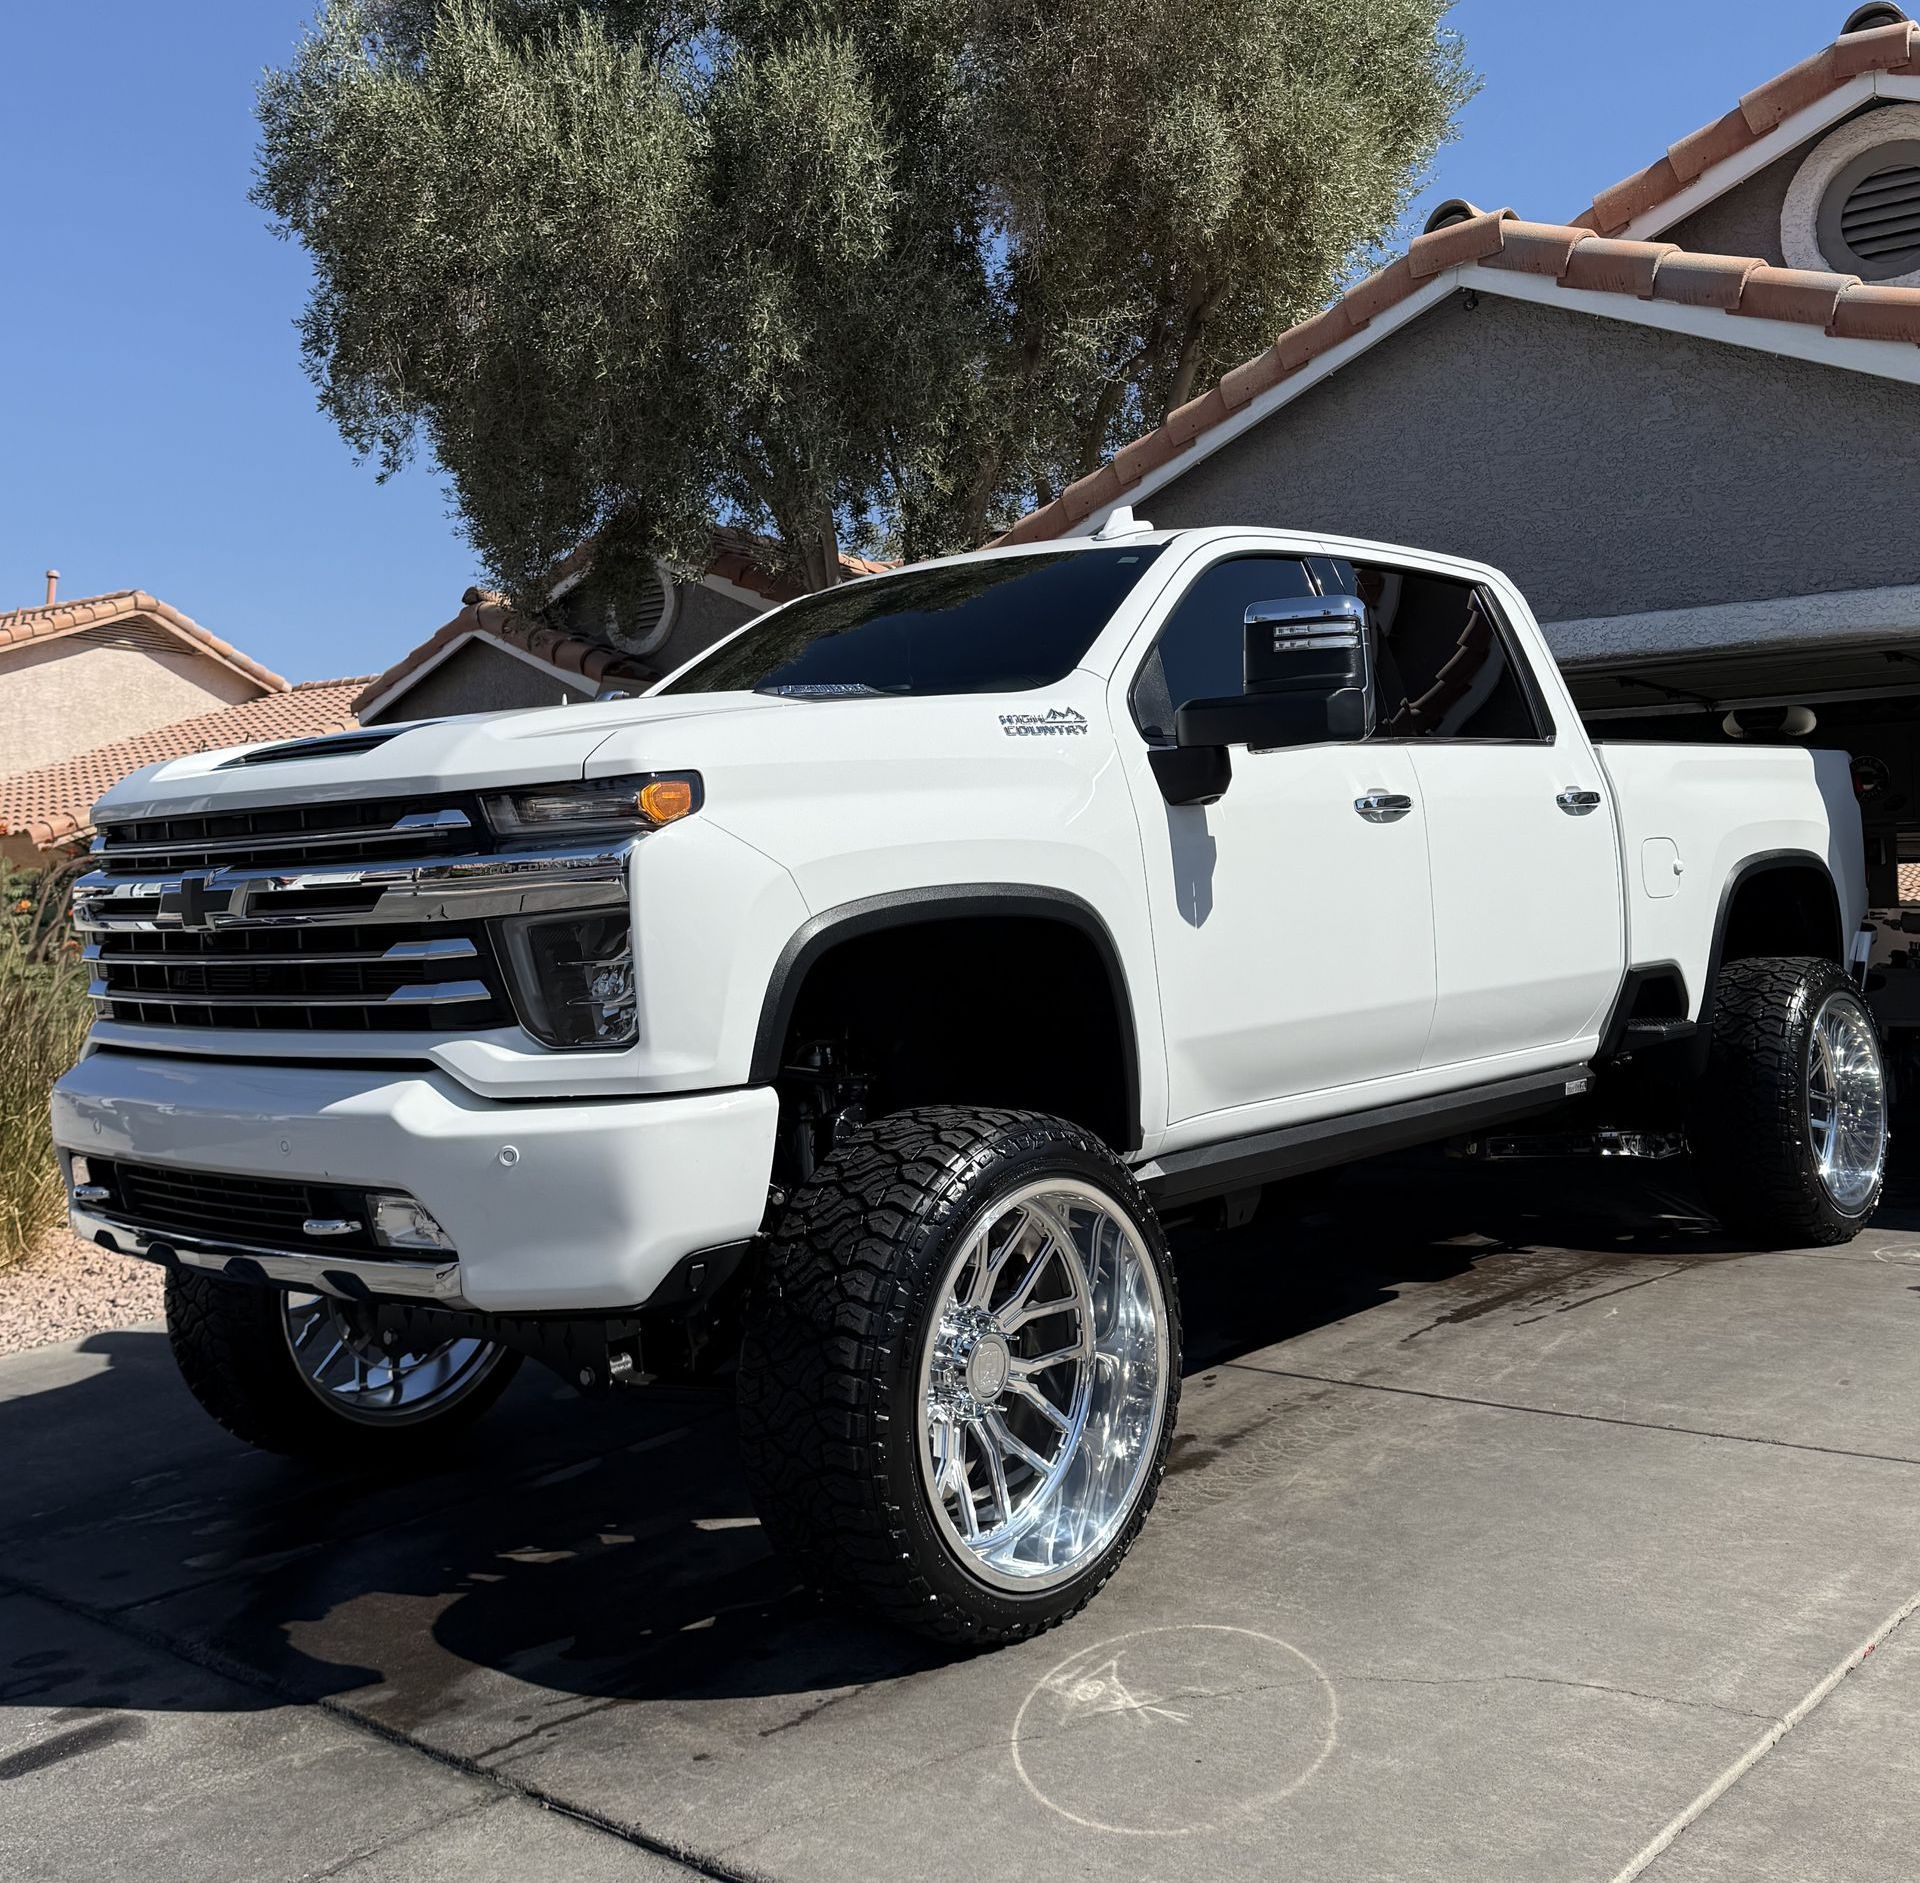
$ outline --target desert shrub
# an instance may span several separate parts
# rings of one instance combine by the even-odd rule
[[[32,874],[0,863],[0,1028],[0,1269],[20,1259],[62,1216],[65,1188],[52,1151],[48,1120],[49,1089],[76,1058],[89,1021],[85,974],[66,917],[68,871]]]

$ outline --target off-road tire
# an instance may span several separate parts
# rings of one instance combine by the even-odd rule
[[[275,1289],[228,1281],[216,1275],[176,1268],[166,1275],[165,1306],[169,1341],[183,1381],[204,1410],[229,1433],[258,1449],[320,1462],[399,1471],[431,1464],[499,1399],[517,1370],[521,1356],[507,1352],[472,1391],[436,1414],[389,1428],[358,1423],[329,1410],[299,1375],[283,1330],[281,1302]]]
[[[1808,1123],[1807,1083],[1814,1019],[1831,994],[1858,995],[1839,965],[1815,957],[1745,959],[1723,966],[1716,986],[1707,1067],[1689,1110],[1688,1139],[1708,1203],[1728,1228],[1761,1249],[1830,1246],[1847,1243],[1868,1223],[1880,1201],[1880,1183],[1862,1206],[1850,1212],[1838,1208],[1821,1181]]]
[[[852,1606],[943,1642],[984,1646],[1021,1640],[1052,1628],[1085,1606],[1113,1574],[1131,1547],[1156,1497],[1177,1412],[1180,1350],[1177,1294],[1165,1241],[1151,1206],[1118,1156],[1080,1126],[1035,1112],[928,1106],[883,1117],[847,1138],[787,1203],[748,1303],[738,1384],[743,1459],[756,1507],[774,1546],[815,1586]],[[1133,1509],[1107,1549],[1072,1579],[1029,1595],[992,1588],[966,1571],[940,1537],[920,1486],[918,1369],[931,1298],[960,1237],[991,1202],[1033,1179],[1058,1175],[1095,1185],[1125,1210],[1139,1229],[1163,1293],[1169,1359],[1158,1439]]]

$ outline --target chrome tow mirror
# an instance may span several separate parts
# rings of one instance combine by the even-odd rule
[[[1357,595],[1335,594],[1255,602],[1244,614],[1243,692],[1236,696],[1188,701],[1175,714],[1175,744],[1150,755],[1157,782],[1170,804],[1204,804],[1218,799],[1232,778],[1228,748],[1237,745],[1259,750],[1364,738],[1370,729],[1373,689],[1366,605]]]

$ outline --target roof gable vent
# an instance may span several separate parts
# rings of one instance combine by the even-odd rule
[[[83,628],[60,638],[53,645],[77,650],[83,648],[110,648],[161,657],[172,657],[186,660],[199,658],[200,650],[186,644],[164,627],[150,620],[138,616],[121,621]]]
[[[1894,274],[1920,265],[1920,145],[1905,145],[1885,153],[1897,160],[1863,177],[1846,191],[1839,207],[1839,231],[1844,248],[1862,261]]]
[[[1815,144],[1787,186],[1780,214],[1781,249],[1789,267],[1855,275],[1872,284],[1920,286],[1920,100],[1878,105],[1847,120]]]
[[[662,563],[655,562],[640,590],[616,602],[587,569],[554,597],[558,618],[565,629],[581,638],[609,645],[635,657],[652,654],[664,644],[673,625],[676,598],[673,580]]]

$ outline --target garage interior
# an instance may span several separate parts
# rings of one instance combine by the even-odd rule
[[[1910,1111],[1920,1096],[1920,637],[1876,637],[1793,645],[1760,645],[1689,654],[1645,655],[1563,661],[1563,673],[1594,739],[1723,744],[1733,740],[1847,752],[1864,825],[1869,911],[1877,931],[1868,972],[1867,999],[1884,1033],[1897,1104]]]

